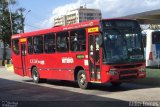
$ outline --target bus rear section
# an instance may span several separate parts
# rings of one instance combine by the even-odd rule
[[[154,67],[159,68],[160,66],[160,31],[156,30],[145,30],[144,33],[145,31],[146,45],[145,51],[146,57],[146,66],[149,67]]]
[[[12,56],[12,60],[14,71],[15,73],[21,76],[25,76],[27,75],[26,72],[27,74],[26,70],[27,72],[26,65],[26,61],[25,63],[26,57],[25,59],[26,53],[26,46],[25,41],[26,43],[26,38],[12,38],[11,45]],[[19,36],[21,36],[20,34]]]

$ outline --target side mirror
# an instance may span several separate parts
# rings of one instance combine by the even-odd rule
[[[103,41],[101,33],[100,35],[96,37],[96,42],[100,47],[103,43]]]

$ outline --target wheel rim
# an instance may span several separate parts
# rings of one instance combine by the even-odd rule
[[[86,83],[86,78],[85,74],[82,73],[80,76],[80,83],[81,85],[85,85]]]
[[[38,80],[38,75],[36,70],[35,69],[33,76],[34,80]]]

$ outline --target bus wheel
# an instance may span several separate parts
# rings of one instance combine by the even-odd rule
[[[35,66],[32,70],[32,76],[33,80],[35,83],[39,83],[40,81],[40,76],[38,72],[38,70]]]
[[[110,83],[114,86],[121,86],[122,82],[112,82]]]
[[[89,84],[87,80],[86,75],[84,70],[80,70],[77,75],[77,79],[79,87],[83,89],[87,89],[89,86]]]

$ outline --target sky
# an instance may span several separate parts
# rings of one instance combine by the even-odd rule
[[[41,29],[49,28],[53,26],[54,17],[56,16],[65,14],[67,11],[72,10],[78,8],[82,5],[82,7],[85,3],[87,8],[91,8],[100,9],[102,13],[102,18],[111,18],[123,16],[133,14],[142,12],[156,9],[160,9],[159,7],[160,5],[160,0],[16,0],[17,2],[18,3],[11,7],[12,11],[20,7],[22,7],[26,9],[23,14],[24,14],[25,20],[25,32],[33,31]]]

